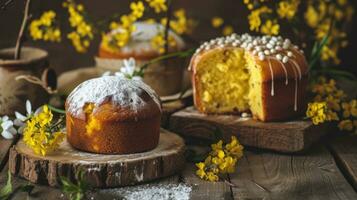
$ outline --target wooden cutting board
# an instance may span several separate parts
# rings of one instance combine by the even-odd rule
[[[84,180],[93,187],[97,187],[104,188],[131,185],[156,179],[172,175],[183,169],[185,163],[184,152],[184,142],[182,138],[177,135],[163,129],[161,129],[160,139],[157,147],[150,151],[141,153],[121,155],[111,155],[97,154],[82,152],[71,147],[65,140],[57,150],[45,156],[36,155],[30,148],[26,146],[22,140],[10,149],[9,160],[9,169],[13,175],[17,175],[26,179],[33,183],[46,184],[53,186],[60,186],[60,176],[65,176],[71,180],[75,180],[75,175],[80,170],[84,171]]]
[[[310,147],[314,142],[318,141],[320,137],[328,133],[328,125],[316,126],[307,120],[298,120],[283,122],[262,122],[249,118],[243,118],[239,116],[231,115],[208,115],[200,113],[192,107],[188,107],[173,114],[170,119],[169,126],[170,130],[184,136],[208,139],[213,139],[217,128],[220,129],[223,134],[224,139],[229,140],[232,135],[235,135],[243,145],[253,147],[268,149],[280,152],[290,153],[303,151]]]

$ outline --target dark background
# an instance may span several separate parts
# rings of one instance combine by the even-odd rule
[[[219,32],[210,27],[210,19],[214,16],[220,16],[228,20],[234,24],[235,31],[238,33],[248,32],[248,25],[246,17],[248,13],[241,0],[174,0],[174,7],[177,8],[181,7],[185,8],[189,15],[196,18],[200,17],[200,22],[194,32],[193,38],[198,41],[203,41],[218,36]],[[45,49],[49,52],[51,66],[59,73],[76,68],[94,66],[94,61],[93,56],[96,56],[99,38],[97,38],[87,53],[83,54],[77,53],[65,37],[66,27],[62,24],[68,24],[65,12],[61,5],[63,0],[33,0],[31,10],[35,19],[43,12],[50,9],[56,11],[64,29],[61,43],[48,43],[42,42],[26,41],[25,45],[39,47]],[[11,47],[15,45],[17,34],[21,23],[24,4],[24,0],[15,0],[4,10],[0,10],[0,48]],[[93,19],[102,19],[114,13],[128,13],[130,0],[82,0],[77,2],[84,4],[86,9]],[[350,42],[348,47],[340,51],[340,57],[342,61],[340,67],[357,74],[357,18],[355,13],[351,30],[349,34]],[[354,0],[350,1],[356,4]],[[5,0],[0,0],[1,3]]]

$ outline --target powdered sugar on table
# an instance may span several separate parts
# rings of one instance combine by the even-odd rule
[[[147,85],[143,82],[139,80],[135,80],[114,76],[103,76],[103,77],[91,79],[84,82],[75,88],[67,98],[68,110],[71,114],[75,116],[79,116],[82,111],[83,107],[86,103],[93,103],[97,106],[101,104],[106,100],[110,99],[112,103],[116,104],[123,107],[128,107],[136,111],[148,103],[140,96],[145,92],[156,102],[159,108],[161,108],[159,98],[157,94]]]

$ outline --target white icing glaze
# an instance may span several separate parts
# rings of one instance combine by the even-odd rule
[[[88,80],[84,82],[75,88],[67,98],[68,107],[68,111],[73,115],[78,116],[83,112],[83,106],[87,103],[93,103],[97,106],[101,104],[106,100],[110,99],[112,103],[123,107],[127,107],[135,111],[136,111],[147,104],[140,96],[145,92],[156,102],[157,106],[161,109],[160,101],[158,95],[147,85],[143,82],[139,80],[135,80],[114,76],[103,76],[105,77],[96,78]]]
[[[161,32],[163,32],[165,28],[160,24],[156,23],[136,22],[135,21],[134,26],[137,28],[133,32],[130,39],[129,43],[120,49],[123,53],[140,53],[144,52],[157,51],[156,49],[152,47],[151,43],[151,39],[157,35]],[[185,44],[182,38],[178,35],[172,31],[170,29],[169,33],[175,40],[177,44],[177,48],[182,50],[185,46]],[[119,28],[115,30],[108,34],[114,34],[115,32],[119,32],[122,30]]]

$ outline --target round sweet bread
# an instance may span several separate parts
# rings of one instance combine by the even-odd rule
[[[133,24],[136,28],[131,35],[131,39],[126,45],[121,48],[113,48],[102,42],[99,48],[98,57],[102,58],[121,59],[126,59],[132,57],[138,60],[149,60],[157,57],[161,55],[157,48],[154,48],[151,41],[157,35],[164,32],[165,27],[157,23],[137,22]],[[185,48],[185,44],[182,38],[174,32],[170,30],[169,35],[175,42],[176,46],[170,46],[169,49],[170,52],[174,52],[182,50]],[[107,34],[114,34],[121,31],[121,28],[118,28]]]
[[[74,147],[80,150],[97,153],[114,154],[124,154],[141,152],[151,150],[157,146],[159,139],[161,112],[161,106],[159,98],[151,88],[140,80],[134,80],[113,76],[103,76],[103,77],[92,79],[84,82],[74,89],[68,97],[66,103],[66,118],[67,138],[69,143]]]

